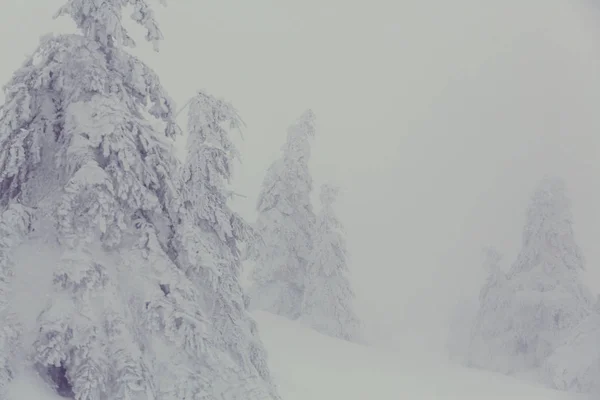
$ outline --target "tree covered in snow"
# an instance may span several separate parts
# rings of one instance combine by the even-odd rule
[[[354,311],[353,302],[355,295],[349,280],[349,272],[347,264],[347,250],[343,226],[336,214],[333,205],[339,193],[339,187],[327,184],[322,186],[320,195],[321,209],[317,219],[313,248],[307,270],[306,286],[300,319],[305,323],[321,333],[334,337],[351,341],[361,341],[360,322]]]
[[[293,124],[288,128],[287,140],[282,148],[283,156],[272,164],[267,171],[257,203],[258,218],[255,227],[264,242],[253,256],[257,266],[252,273],[253,285],[250,293],[251,307],[267,311],[293,319],[300,318],[305,294],[305,285],[311,256],[315,218],[311,202],[312,180],[308,164],[310,156],[310,139],[315,133],[315,114],[308,110]]]
[[[216,356],[214,368],[209,379],[216,398],[231,399],[274,399],[278,398],[271,379],[266,359],[266,352],[257,332],[256,324],[246,310],[245,299],[240,282],[241,266],[239,243],[256,240],[253,231],[241,217],[231,210],[227,203],[232,193],[228,188],[232,172],[232,163],[238,154],[235,146],[229,137],[229,129],[239,128],[242,123],[232,105],[200,91],[189,103],[187,158],[182,170],[183,196],[185,213],[179,235],[181,265],[185,265],[186,275],[201,288],[206,309],[210,310],[209,318],[212,331],[208,344]]]
[[[37,338],[32,348],[26,348],[37,368],[62,394],[79,400],[122,399],[214,399],[215,389],[204,379],[212,368],[209,342],[211,315],[204,307],[202,292],[179,266],[175,243],[176,231],[181,217],[179,193],[175,179],[178,166],[170,140],[179,132],[174,120],[174,106],[153,70],[123,49],[134,44],[123,25],[123,12],[126,5],[133,6],[132,19],[147,30],[146,39],[157,45],[162,36],[146,0],[70,0],[58,13],[74,18],[80,34],[47,36],[5,87],[6,100],[0,111],[0,204],[10,210],[20,203],[33,209],[33,229],[49,229],[62,257],[58,265],[43,266],[54,269],[54,295],[39,316]]]
[[[507,373],[516,373],[524,370],[541,367],[547,358],[564,342],[574,329],[588,316],[592,302],[588,291],[581,281],[581,274],[585,266],[584,259],[574,237],[572,216],[564,182],[556,178],[544,178],[533,195],[527,214],[521,250],[516,261],[506,277],[500,276],[497,282],[481,292],[485,299],[474,332],[474,341],[479,344],[473,348],[471,360],[474,365]]]

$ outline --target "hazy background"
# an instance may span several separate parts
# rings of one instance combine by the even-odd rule
[[[600,16],[590,0],[465,0],[426,2],[420,0],[352,2],[337,0],[306,0],[302,2],[256,1],[171,0],[168,8],[156,8],[166,38],[158,55],[139,39],[136,52],[155,69],[179,106],[201,87],[234,103],[248,125],[240,145],[245,164],[236,173],[235,189],[249,197],[236,200],[235,207],[253,221],[255,201],[266,168],[278,155],[288,125],[309,106],[318,114],[318,136],[313,145],[312,167],[316,184],[333,179],[346,191],[337,208],[347,227],[353,277],[361,312],[374,342],[392,344],[400,331],[439,332],[456,301],[477,292],[483,273],[480,266],[480,246],[493,244],[506,254],[507,267],[518,251],[525,208],[534,185],[546,172],[566,177],[574,205],[577,238],[588,259],[589,281],[595,291],[600,289],[600,167]],[[73,29],[68,20],[53,21],[51,17],[63,0],[3,0],[0,9],[0,82],[4,83],[35,48],[41,34]]]

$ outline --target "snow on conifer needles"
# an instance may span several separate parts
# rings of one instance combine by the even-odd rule
[[[244,126],[234,106],[201,90],[188,104],[188,156],[182,165],[174,155],[171,141],[179,132],[174,104],[151,69],[124,49],[136,44],[122,24],[125,5],[133,6],[132,20],[147,29],[146,39],[157,47],[162,35],[148,3],[143,0],[70,0],[56,14],[72,17],[81,33],[43,37],[38,48],[5,86],[6,99],[0,114],[0,195],[2,240],[0,244],[0,316],[7,325],[0,330],[0,397],[14,376],[34,371],[59,395],[81,400],[279,399],[256,324],[246,310],[250,300],[241,287],[241,244],[265,266],[263,282],[281,289],[278,299],[293,318],[304,316],[305,323],[329,335],[357,341],[359,325],[351,306],[353,295],[347,277],[345,242],[332,206],[337,190],[330,186],[323,187],[321,213],[317,219],[310,202],[312,179],[309,172],[310,139],[315,133],[315,114],[308,110],[289,128],[282,158],[269,169],[258,204],[261,217],[253,227],[228,206],[233,160],[240,157],[229,133]],[[23,289],[35,275],[48,281],[37,286],[46,291],[25,315],[16,315],[12,306],[23,299],[13,288]],[[27,248],[46,255],[43,267],[27,258]],[[288,275],[284,280],[275,268],[282,259]]]
[[[217,360],[236,360],[225,368],[226,364],[214,367],[231,398],[263,399],[278,397],[268,370],[265,351],[256,329],[255,323],[246,311],[245,297],[240,283],[241,263],[238,242],[253,241],[254,232],[243,219],[228,207],[227,202],[230,193],[227,186],[232,175],[232,160],[239,155],[229,136],[228,128],[239,128],[242,124],[237,112],[231,105],[204,92],[200,92],[189,104],[188,125],[188,152],[182,173],[183,199],[187,216],[183,223],[179,240],[181,247],[182,264],[186,265],[186,274],[201,287],[210,312],[210,320],[215,332],[210,341],[211,351],[219,353]]]
[[[122,24],[123,8],[128,5],[133,5],[133,12],[129,17],[146,30],[146,40],[152,43],[156,51],[163,36],[155,19],[152,9],[145,0],[105,0],[101,1],[91,0],[68,0],[67,4],[60,8],[55,17],[69,14],[86,38],[98,42],[105,47],[117,47],[121,45],[131,47],[135,46],[135,41],[130,36]]]
[[[300,318],[305,288],[305,282],[312,244],[315,218],[310,198],[313,184],[308,165],[310,154],[310,145],[309,140],[315,133],[315,115],[309,109],[288,129],[287,140],[282,148],[283,156],[272,164],[267,171],[257,203],[258,218],[255,227],[265,243],[256,255],[257,267],[253,273],[254,286],[250,293],[252,307],[257,308],[293,319]]]
[[[0,398],[7,398],[7,385],[16,373],[16,359],[18,355],[21,328],[18,315],[16,314],[14,304],[11,304],[12,294],[12,282],[15,268],[12,250],[19,245],[27,234],[31,224],[32,211],[18,204],[12,204],[4,210],[0,218],[0,319],[2,323],[0,330]]]
[[[72,16],[83,35],[65,35],[44,38],[35,54],[17,71],[5,89],[7,101],[0,110],[0,145],[5,149],[0,156],[0,201],[5,210],[0,225],[6,233],[1,251],[0,312],[5,321],[11,321],[11,255],[18,246],[17,236],[40,248],[54,248],[60,255],[57,261],[50,260],[44,267],[52,270],[53,286],[47,303],[37,310],[34,332],[22,332],[19,323],[2,330],[0,344],[5,350],[21,337],[36,336],[22,346],[27,358],[56,392],[79,400],[122,399],[278,399],[276,391],[271,382],[264,349],[246,309],[238,279],[240,264],[236,241],[252,237],[250,227],[226,206],[227,193],[222,181],[229,178],[231,157],[236,153],[225,131],[216,128],[228,111],[204,106],[206,126],[190,124],[191,137],[199,143],[191,148],[205,158],[186,182],[180,182],[180,166],[167,141],[180,131],[174,120],[174,106],[153,70],[121,48],[134,43],[121,24],[123,7],[130,2],[134,8],[133,19],[148,29],[147,40],[157,43],[162,37],[146,1],[111,1],[71,0],[58,14]],[[0,363],[0,388],[4,388],[15,372],[11,351],[2,352]],[[191,231],[203,250],[199,252],[181,236]],[[20,265],[18,274],[35,273],[36,265]],[[190,121],[201,114],[198,101],[191,111]],[[14,218],[15,212],[32,221],[26,223]],[[156,130],[156,120],[161,121],[166,130]],[[198,226],[187,227],[184,221],[194,221]]]

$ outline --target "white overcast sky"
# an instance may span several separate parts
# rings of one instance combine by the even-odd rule
[[[363,317],[380,339],[392,339],[398,329],[435,328],[460,295],[470,294],[481,277],[480,246],[494,244],[506,255],[507,267],[517,253],[527,200],[537,181],[546,173],[561,175],[567,180],[574,205],[577,237],[587,257],[594,290],[600,289],[600,51],[600,14],[584,0],[560,0],[348,1],[334,0],[276,1],[170,0],[168,8],[156,8],[166,38],[158,55],[139,39],[137,53],[155,69],[176,102],[181,105],[200,87],[235,104],[248,126],[240,143],[244,164],[236,174],[236,190],[249,196],[234,205],[252,221],[254,202],[266,168],[278,155],[288,125],[309,106],[317,113],[319,125],[311,162],[316,184],[333,179],[345,189],[338,210],[347,227],[352,271]],[[3,84],[37,44],[39,35],[72,29],[68,21],[50,19],[62,0],[3,0],[0,9],[0,80]]]

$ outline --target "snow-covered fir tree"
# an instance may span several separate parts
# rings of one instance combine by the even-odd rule
[[[315,216],[311,203],[312,179],[308,164],[310,156],[310,139],[315,135],[315,114],[308,110],[293,124],[288,128],[287,140],[282,148],[283,156],[272,164],[267,171],[257,203],[258,218],[255,227],[263,242],[253,257],[256,262],[256,267],[252,273],[253,285],[250,292],[251,307],[267,311],[293,319],[300,318],[305,292],[305,284],[311,255],[314,232]]]
[[[356,342],[362,341],[360,329],[360,322],[355,313],[353,305],[355,295],[350,283],[347,262],[347,250],[343,226],[336,214],[333,206],[339,193],[339,188],[332,185],[326,184],[321,187],[320,197],[321,209],[317,217],[316,230],[310,261],[307,270],[307,278],[305,284],[305,291],[300,320],[317,331],[330,336]]]
[[[240,127],[242,123],[232,105],[200,91],[189,103],[187,159],[183,167],[182,178],[185,213],[179,235],[181,265],[185,265],[186,275],[201,288],[213,332],[208,343],[216,357],[211,383],[215,391],[215,398],[257,400],[278,398],[267,367],[266,352],[257,332],[256,324],[246,310],[245,299],[240,282],[241,262],[238,242],[254,242],[255,236],[249,225],[226,204],[232,193],[228,188],[232,172],[232,164],[238,153],[229,136],[229,129]]]
[[[39,266],[17,265],[11,268],[10,257],[16,246],[7,234],[0,249],[1,269],[0,313],[10,313],[10,270],[41,268],[53,270],[53,291],[45,308],[39,310],[34,339],[18,343],[40,373],[61,395],[80,400],[203,399],[236,398],[232,395],[220,397],[219,389],[211,379],[232,366],[253,365],[233,358],[216,369],[220,349],[210,348],[218,339],[216,331],[230,327],[215,326],[214,310],[208,308],[207,295],[187,274],[177,252],[177,229],[183,216],[176,177],[179,165],[173,153],[171,139],[179,132],[174,120],[174,107],[153,70],[124,50],[134,42],[122,25],[124,6],[133,7],[132,19],[147,30],[146,39],[157,46],[162,35],[146,0],[70,0],[58,13],[73,18],[81,34],[47,36],[5,87],[5,103],[0,110],[0,201],[5,211],[0,228],[18,233],[38,247],[51,246],[60,254],[60,261],[44,260]],[[28,332],[19,332],[19,323],[0,331],[0,346],[10,347]],[[10,365],[11,352],[1,353],[0,385],[4,386],[13,374]],[[254,358],[264,374],[261,347],[246,343],[245,353],[233,352],[236,356]],[[237,289],[231,282],[224,282],[215,292],[227,296]],[[15,213],[25,222],[24,205],[31,209],[31,223],[20,222]],[[236,304],[237,297],[222,307]]]
[[[558,178],[545,178],[538,187],[528,210],[521,251],[509,274],[509,279],[516,287],[516,305],[520,311],[514,320],[520,332],[518,343],[523,347],[526,365],[537,366],[553,351],[588,314],[592,307],[593,301],[588,289],[583,283],[582,273],[585,269],[585,262],[582,252],[575,240],[570,200],[567,196],[565,182]]]
[[[505,373],[516,373],[540,368],[548,357],[564,342],[571,333],[589,314],[592,304],[590,294],[582,282],[581,274],[585,266],[584,259],[574,237],[572,216],[564,182],[557,178],[544,178],[535,192],[528,210],[520,254],[508,274],[482,292],[484,299],[473,335],[475,345],[471,350],[471,364]]]

